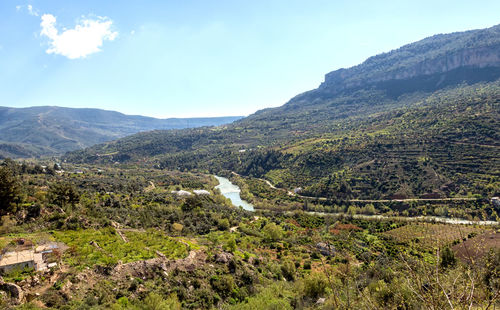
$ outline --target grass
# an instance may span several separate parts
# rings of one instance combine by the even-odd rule
[[[160,232],[155,230],[149,230],[145,232],[133,232],[129,231],[124,233],[129,242],[124,242],[113,228],[95,230],[91,229],[87,230],[54,232],[55,238],[69,246],[69,250],[65,253],[64,258],[66,262],[73,266],[77,266],[82,269],[87,266],[104,265],[111,265],[119,262],[126,263],[158,257],[157,251],[169,258],[179,258],[184,257],[187,253],[187,249],[186,245],[182,244]]]

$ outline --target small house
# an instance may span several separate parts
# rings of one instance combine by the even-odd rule
[[[47,261],[50,255],[53,253],[54,249],[58,249],[60,247],[54,243],[48,243],[50,244],[41,245],[35,248],[36,249],[31,248],[27,249],[25,248],[6,252],[0,255],[0,272],[7,273],[13,270],[18,269],[33,269],[36,271],[42,271],[48,269]]]
[[[7,252],[2,255],[0,259],[0,271],[6,273],[16,269],[21,269],[30,268],[37,270],[47,269],[42,257],[42,253],[36,253],[32,250],[23,250],[21,251],[17,251]]]

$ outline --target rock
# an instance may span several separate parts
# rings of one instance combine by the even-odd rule
[[[159,257],[164,258],[166,257],[164,254],[157,250],[155,250],[155,252]]]
[[[316,303],[317,304],[324,304],[326,300],[325,298],[319,298]]]
[[[17,302],[21,302],[24,298],[24,293],[22,289],[18,285],[11,283],[5,283],[4,281],[4,283],[0,285],[0,290],[2,290],[8,292],[13,299]]]
[[[215,260],[217,263],[221,263],[226,264],[230,261],[232,260],[233,256],[231,253],[226,252],[222,252],[215,255]]]
[[[332,245],[324,242],[320,242],[316,244],[317,251],[318,250],[322,255],[327,256],[334,256],[335,254],[335,247]]]
[[[95,247],[100,250],[102,250],[102,248],[96,243],[98,242],[92,241],[88,244],[95,246],[93,247]]]
[[[31,286],[33,286],[33,287],[38,285],[40,284],[40,280],[38,276],[34,276],[31,281]]]
[[[173,191],[170,193],[175,194],[180,197],[184,197],[191,196],[192,194],[192,193],[187,191],[181,190],[177,191]]]
[[[405,56],[404,60],[412,65],[404,65],[396,64],[392,61],[390,62],[392,67],[397,69],[387,70],[381,63],[381,59],[387,59],[391,53],[378,55],[378,61],[368,61],[358,66],[348,69],[340,69],[326,74],[324,83],[321,84],[320,89],[330,89],[336,92],[355,87],[368,83],[382,82],[390,80],[408,80],[417,76],[442,74],[452,70],[465,67],[474,68],[480,68],[488,66],[498,66],[500,62],[500,56],[494,47],[473,47],[461,49],[457,51],[448,51],[444,48],[438,53],[432,57],[424,57],[414,49],[421,44],[411,44],[415,47],[406,47],[407,51],[404,53],[413,54],[413,61],[409,61]],[[359,77],[360,70],[370,74]],[[378,66],[378,70],[374,70],[373,66]],[[416,60],[418,56],[422,60]]]

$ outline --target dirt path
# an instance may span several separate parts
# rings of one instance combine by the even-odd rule
[[[60,270],[55,270],[53,275],[51,275],[49,279],[42,285],[34,288],[33,290],[27,292],[30,294],[35,295],[42,295],[48,290],[53,287],[54,284],[58,281],[61,276],[69,271],[69,267],[65,265],[58,265],[60,266]]]
[[[116,231],[121,238],[125,243],[128,243],[129,242],[125,235],[121,232],[121,229],[116,229]]]

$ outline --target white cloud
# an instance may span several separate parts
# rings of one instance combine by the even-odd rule
[[[33,16],[39,16],[38,12],[34,9],[32,5],[27,5],[28,13]]]
[[[41,18],[41,35],[46,36],[49,40],[49,48],[45,51],[49,54],[56,54],[64,56],[70,59],[86,58],[89,55],[100,51],[104,41],[107,40],[112,41],[117,37],[118,33],[111,30],[112,21],[107,18],[99,17],[96,19],[83,19],[72,29],[64,29],[60,34],[56,26],[56,17],[51,14],[44,14]]]

